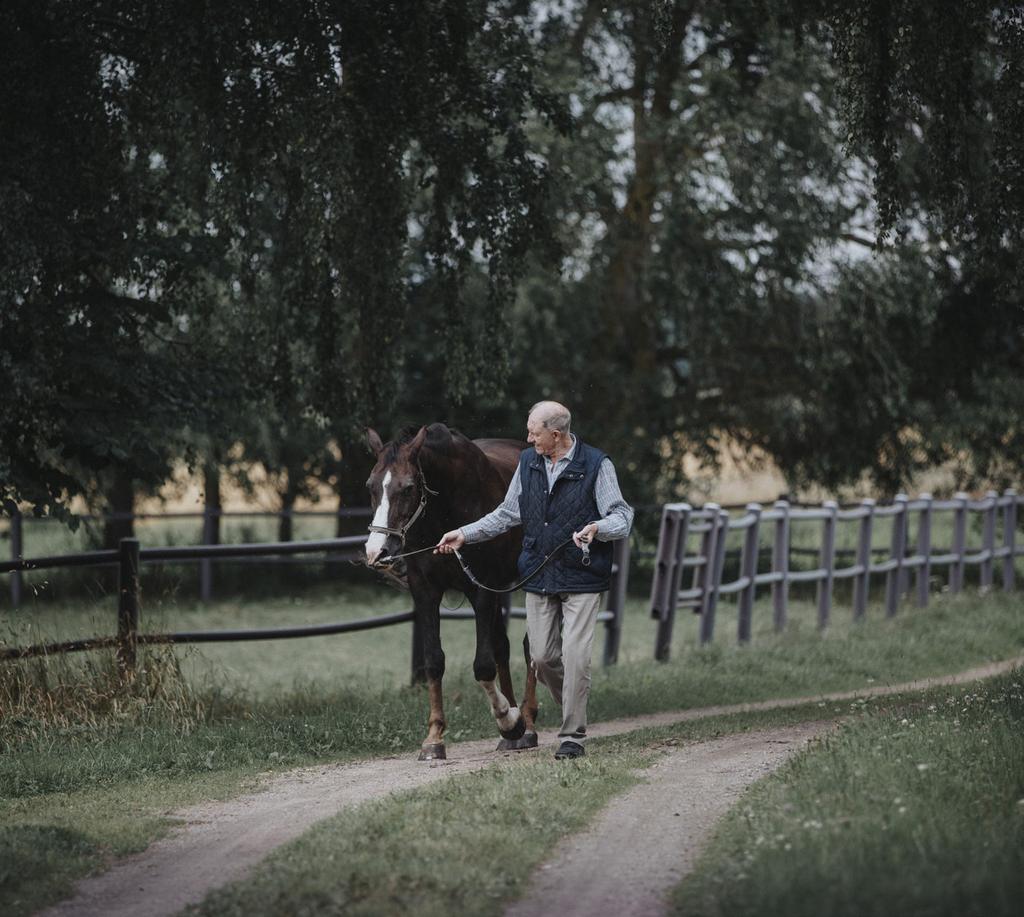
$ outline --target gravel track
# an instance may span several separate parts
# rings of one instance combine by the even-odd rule
[[[272,850],[345,807],[423,785],[442,778],[480,769],[496,761],[496,738],[448,745],[448,761],[416,762],[411,753],[358,763],[304,768],[268,779],[264,790],[225,802],[211,802],[168,814],[182,824],[141,853],[122,860],[104,873],[78,882],[72,897],[43,912],[48,917],[165,917],[203,899],[211,890],[241,878]],[[699,778],[702,815],[683,796],[672,810],[682,814],[667,820],[662,838],[688,861],[713,823],[747,784],[759,778],[822,724],[733,737],[683,747],[650,770],[651,780],[622,798],[679,782],[692,784]],[[594,738],[720,715],[774,709],[817,701],[840,701],[974,681],[1006,671],[1022,663],[1020,659],[978,667],[953,675],[861,690],[648,715],[596,724],[589,731]],[[644,875],[642,856],[621,882],[625,902],[631,887],[652,889],[643,899],[658,902],[660,893]],[[553,731],[541,731],[539,751],[507,754],[551,754],[557,740]],[[570,839],[557,855],[582,862]],[[613,913],[653,914],[657,910],[631,910],[621,903]],[[615,858],[599,860],[601,872]],[[544,911],[563,912],[546,901]],[[560,876],[561,865],[544,871]],[[512,910],[517,917],[538,911]],[[514,907],[529,907],[530,896]],[[590,908],[589,915],[613,912]],[[616,801],[607,812],[618,811]]]
[[[647,769],[645,782],[615,798],[583,833],[565,838],[536,874],[525,896],[506,910],[506,917],[532,917],[554,914],[584,917],[659,917],[666,912],[667,893],[690,871],[716,823],[750,784],[767,775],[812,739],[834,726],[831,722],[815,722],[771,730],[727,736],[674,749]]]

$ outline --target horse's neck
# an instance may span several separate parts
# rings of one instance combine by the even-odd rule
[[[457,464],[445,463],[440,456],[431,462],[431,472],[425,475],[429,487],[438,492],[438,496],[429,499],[442,501],[448,523],[452,526],[460,526],[474,521],[496,508],[504,496],[504,490],[498,493],[499,476],[496,469],[482,452],[476,449],[476,455],[468,451]]]

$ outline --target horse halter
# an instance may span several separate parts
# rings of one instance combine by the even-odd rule
[[[418,469],[418,479],[421,489],[421,500],[416,510],[406,523],[400,528],[393,528],[385,526],[376,526],[371,523],[368,527],[368,532],[389,535],[397,535],[404,547],[407,533],[423,512],[426,506],[428,494],[436,496],[440,493],[429,488],[425,481],[422,469]]]

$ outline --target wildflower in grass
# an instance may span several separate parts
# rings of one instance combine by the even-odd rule
[[[931,765],[927,763],[918,763],[917,768],[919,772],[923,772],[931,768]]]

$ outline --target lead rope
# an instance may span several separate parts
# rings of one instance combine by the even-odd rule
[[[469,568],[458,549],[453,552],[467,578],[475,585],[489,592],[500,594],[510,593],[516,591],[528,582],[548,564],[556,554],[573,541],[572,536],[551,551],[531,573],[519,582],[509,588],[499,589],[488,586],[479,581]],[[434,549],[436,545],[431,545],[425,548],[396,555],[390,555],[382,560],[392,561]],[[590,565],[590,551],[589,542],[582,545],[584,567]]]

